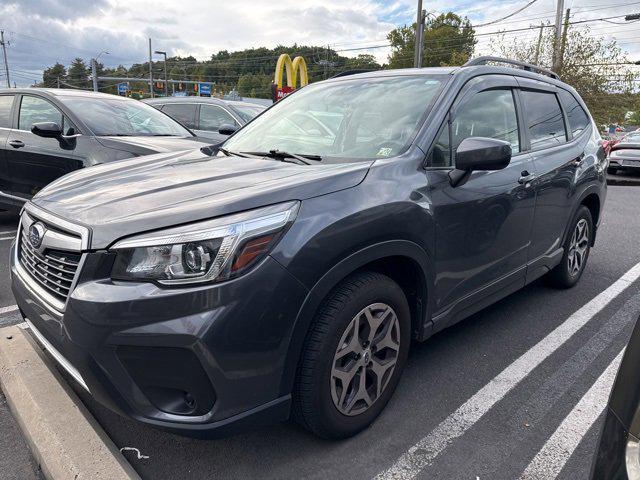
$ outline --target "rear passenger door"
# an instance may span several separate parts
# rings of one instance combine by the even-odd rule
[[[536,204],[531,239],[529,261],[532,265],[528,277],[537,276],[553,263],[553,259],[560,255],[564,233],[573,211],[576,172],[582,161],[583,148],[577,143],[569,141],[571,135],[566,126],[566,119],[558,98],[559,90],[556,86],[533,80],[517,78],[521,88],[520,95],[522,102],[525,127],[525,142],[530,153],[536,178],[532,183],[536,193]]]

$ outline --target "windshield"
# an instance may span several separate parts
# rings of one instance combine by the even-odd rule
[[[244,121],[247,122],[251,120],[260,113],[265,110],[265,107],[233,104],[233,108],[237,111]]]
[[[411,76],[377,77],[356,79],[310,85],[282,100],[233,136],[223,145],[226,150],[238,152],[265,152],[276,150],[303,155],[318,155],[324,159],[331,157],[361,159],[382,158],[397,155],[406,150],[440,89],[447,77],[443,75],[417,75]]]
[[[192,134],[173,119],[154,108],[139,101],[119,98],[107,98],[66,96],[62,98],[63,103],[84,122],[93,133],[98,136],[192,136]]]

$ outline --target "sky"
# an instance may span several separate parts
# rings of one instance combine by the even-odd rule
[[[201,60],[220,50],[237,50],[246,48],[284,44],[328,45],[348,56],[364,53],[372,53],[383,63],[389,52],[388,48],[364,49],[370,46],[385,45],[386,35],[392,28],[414,22],[417,0],[235,0],[231,1],[205,0],[186,2],[171,0],[0,0],[0,29],[4,30],[12,79],[21,87],[41,80],[42,70],[58,61],[67,66],[76,56],[88,60],[104,51],[99,60],[107,66],[128,65],[148,60],[148,38],[152,38],[154,50],[166,50],[169,55],[192,55]],[[527,4],[531,0],[423,0],[423,8],[436,14],[451,11],[468,18],[477,25],[501,18]],[[626,0],[565,0],[565,8],[572,8],[572,20],[606,18],[640,12],[640,1]],[[499,23],[477,28],[477,33],[487,33],[539,24],[543,21],[553,22],[557,0],[538,0],[514,17]],[[617,39],[633,60],[640,60],[640,23],[625,23],[623,17],[608,20],[622,23],[591,22],[592,33]],[[476,53],[489,53],[491,35],[480,35]],[[513,34],[521,37],[537,35],[535,31]],[[0,75],[0,84],[4,84],[5,79],[3,71]]]

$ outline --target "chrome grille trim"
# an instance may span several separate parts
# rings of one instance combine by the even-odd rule
[[[85,257],[82,251],[85,244],[88,248],[89,232],[85,227],[74,225],[45,212],[29,203],[21,215],[16,242],[14,262],[16,272],[28,289],[48,307],[58,314],[64,312],[69,294],[73,291]],[[43,237],[42,244],[39,248],[35,248],[30,244],[27,233],[31,224],[37,221],[43,223],[47,229]]]

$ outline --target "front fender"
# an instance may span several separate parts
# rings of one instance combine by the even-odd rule
[[[310,290],[301,307],[295,321],[285,362],[285,366],[281,386],[281,394],[287,394],[292,391],[299,359],[307,334],[316,312],[323,300],[338,283],[351,274],[374,261],[389,257],[404,257],[410,259],[418,265],[423,277],[424,292],[422,292],[422,298],[426,299],[426,304],[422,310],[421,321],[418,333],[420,340],[428,337],[432,327],[431,316],[432,308],[428,293],[433,288],[434,276],[431,259],[425,250],[415,243],[407,240],[390,240],[368,246],[346,257],[324,274]]]

